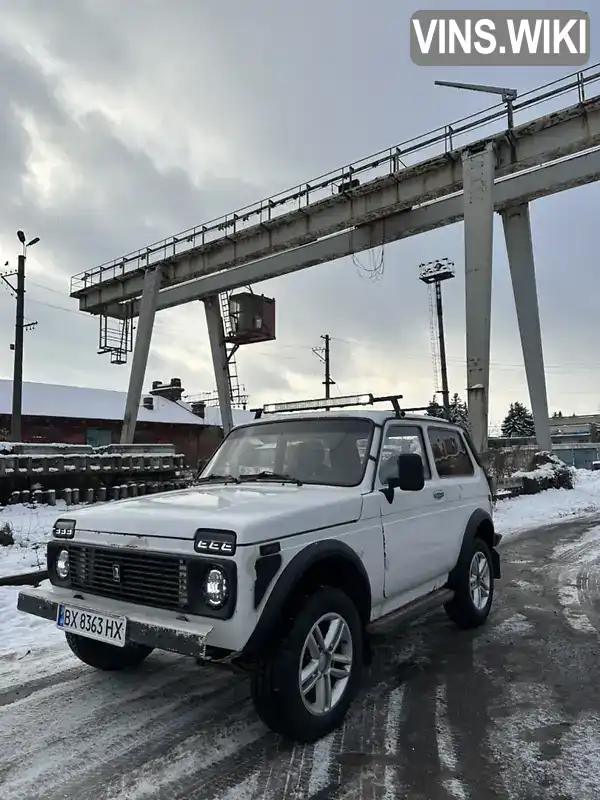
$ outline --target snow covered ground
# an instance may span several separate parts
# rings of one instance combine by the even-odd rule
[[[0,530],[7,522],[12,531],[15,542],[14,546],[0,547],[0,577],[45,568],[45,546],[50,537],[53,523],[66,511],[65,501],[58,501],[56,507],[40,506],[26,506],[20,505],[0,507]],[[19,587],[0,587],[0,655],[14,652],[17,659],[31,648],[42,648],[56,644],[63,644],[63,638],[57,629],[45,620],[18,612],[16,608]]]
[[[600,512],[600,471],[575,470],[575,484],[573,490],[557,489],[550,489],[535,495],[517,497],[498,501],[494,514],[495,525],[498,532],[503,534],[505,539],[520,532],[566,519],[572,519]]]

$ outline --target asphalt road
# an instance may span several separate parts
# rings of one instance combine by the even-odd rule
[[[257,722],[250,703],[247,682],[241,677],[198,667],[193,661],[156,653],[135,673],[108,676],[93,671],[55,650],[32,654],[23,666],[24,682],[0,690],[0,799],[85,800],[355,800],[505,800],[596,800],[600,795],[600,682],[598,678],[600,615],[600,527],[590,520],[542,529],[513,540],[503,548],[504,576],[498,587],[497,604],[487,626],[474,633],[459,632],[440,611],[380,643],[365,689],[343,728],[318,744],[304,747],[284,744]],[[0,675],[18,666],[0,659]]]

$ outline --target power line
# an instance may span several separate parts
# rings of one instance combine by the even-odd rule
[[[600,367],[600,362],[570,362],[556,365],[548,364],[544,365],[546,369],[553,369],[562,370],[566,367],[575,367],[597,371]],[[345,339],[338,337],[331,337],[332,341],[337,341],[352,346],[371,346],[381,348],[381,342],[364,341]],[[516,364],[508,362],[494,361],[490,361],[491,366],[521,369],[525,368],[523,364]],[[402,350],[402,358],[406,358],[423,360],[424,355],[416,353],[408,353]],[[464,364],[465,360],[464,356],[448,356],[447,360]],[[566,371],[570,372],[570,368]]]
[[[600,362],[589,362],[583,363],[570,361],[566,364],[546,364],[544,369],[553,371],[558,378],[558,373],[563,376],[572,376],[582,371],[597,372],[600,368]],[[76,314],[80,318],[95,319],[90,315],[78,309],[69,308],[28,297],[28,302],[57,310],[66,313]],[[330,335],[330,342],[336,341],[352,347],[362,347],[369,346],[381,349],[383,343],[370,340],[355,340]],[[256,350],[251,351],[253,356],[290,361],[297,361],[302,360],[302,356],[280,355],[275,348],[273,353],[260,352]],[[282,343],[276,342],[277,349],[282,348],[302,351],[307,354],[314,349],[309,343]],[[524,365],[498,361],[490,361],[490,367],[495,369],[520,371],[524,370]],[[423,361],[423,354],[402,351],[402,358]],[[447,356],[447,360],[452,363],[464,365],[465,361],[464,356]],[[29,280],[29,283],[58,294],[64,294],[60,291]],[[563,392],[564,395],[570,392]]]

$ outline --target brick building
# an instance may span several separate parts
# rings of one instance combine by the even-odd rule
[[[118,443],[125,409],[126,393],[118,391],[30,382],[23,382],[22,436],[23,442],[85,444],[99,446]],[[135,441],[140,444],[169,443],[174,445],[177,452],[185,455],[189,465],[195,467],[200,459],[208,458],[222,439],[220,409],[213,407],[204,407],[200,404],[189,405],[180,400],[183,390],[175,378],[168,386],[155,381],[152,391],[142,397],[137,423]],[[0,379],[0,440],[8,440],[10,436],[10,423],[12,404],[12,380]],[[235,424],[254,418],[250,412],[234,410]]]

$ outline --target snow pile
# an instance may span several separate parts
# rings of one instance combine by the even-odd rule
[[[55,507],[47,506],[26,506],[22,504],[0,507],[0,528],[8,525],[15,541],[14,545],[0,547],[0,577],[45,568],[45,546],[51,534],[53,523],[66,511],[67,507],[64,501],[59,501]]]
[[[562,488],[569,489],[573,488],[575,469],[567,465],[555,455],[549,452],[538,452],[533,455],[528,471],[519,470],[511,475],[512,478],[521,479],[523,486],[524,494],[533,494],[552,488]]]
[[[600,512],[600,471],[594,471],[575,469],[573,473],[574,486],[572,490],[562,489],[550,489],[534,495],[525,495],[497,502],[494,514],[495,528],[505,536],[536,527],[561,521],[562,519],[579,517]]]
[[[554,467],[552,463],[547,462],[534,469],[528,471],[520,470],[512,474],[511,477],[518,478],[528,478],[533,480],[542,479],[552,479],[554,472]]]

